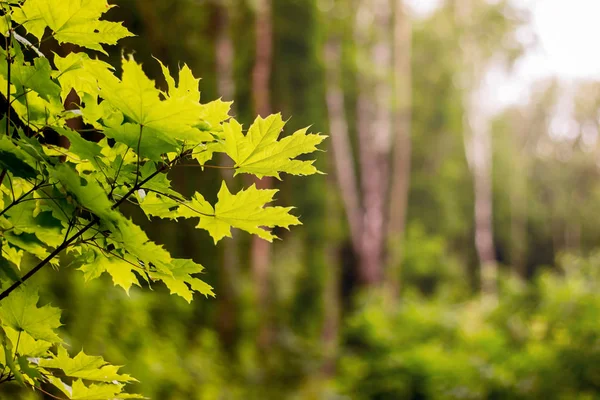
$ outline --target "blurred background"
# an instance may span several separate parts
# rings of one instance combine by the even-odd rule
[[[234,113],[247,127],[256,116],[282,111],[289,133],[307,125],[330,136],[316,163],[327,174],[305,178],[286,176],[282,182],[263,180],[260,185],[279,188],[278,204],[293,205],[305,225],[277,233],[284,239],[272,245],[240,233],[215,247],[209,236],[186,222],[148,221],[140,213],[132,216],[177,257],[189,257],[207,267],[204,279],[215,287],[217,298],[196,298],[191,305],[160,288],[131,290],[129,297],[106,277],[84,284],[82,274],[67,268],[37,277],[51,303],[63,309],[63,338],[77,351],[101,355],[141,381],[134,388],[149,398],[164,400],[235,399],[600,399],[600,55],[598,48],[600,3],[592,0],[436,0],[116,0],[108,18],[122,22],[138,36],[123,41],[110,60],[119,69],[119,54],[132,52],[159,86],[164,86],[155,55],[173,70],[186,62],[202,80],[203,100],[234,100]],[[213,200],[222,178],[238,189],[250,183],[242,177],[234,178],[218,169],[176,168],[170,175],[183,194],[199,190]]]

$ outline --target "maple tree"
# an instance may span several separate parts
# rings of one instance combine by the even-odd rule
[[[197,276],[204,268],[191,260],[174,259],[164,247],[150,240],[142,229],[120,211],[120,206],[126,202],[139,206],[147,216],[170,219],[199,218],[197,228],[207,230],[216,243],[231,234],[231,228],[241,229],[271,242],[276,236],[266,228],[289,227],[300,223],[289,207],[269,206],[278,190],[260,190],[253,186],[233,194],[223,181],[216,204],[211,204],[198,192],[188,199],[171,187],[168,175],[172,167],[187,159],[203,166],[212,160],[214,153],[224,153],[233,160],[235,172],[280,178],[280,174],[308,175],[319,173],[311,161],[297,160],[298,156],[316,151],[325,136],[301,130],[280,139],[285,123],[279,114],[257,118],[247,131],[229,114],[231,103],[218,100],[201,104],[198,80],[185,64],[174,78],[159,60],[168,90],[160,90],[131,55],[123,58],[121,78],[115,76],[113,67],[82,52],[73,52],[64,57],[42,54],[38,45],[49,38],[106,54],[105,46],[132,35],[122,24],[99,19],[111,6],[104,0],[1,0],[0,31],[6,44],[0,51],[0,91],[5,99],[0,127],[0,382],[13,381],[43,392],[48,384],[70,399],[141,399],[141,395],[124,393],[124,386],[133,379],[99,357],[79,353],[72,358],[55,330],[61,326],[59,309],[47,305],[38,306],[38,290],[28,280],[48,264],[60,267],[59,255],[66,252],[87,281],[109,273],[114,283],[128,292],[133,285],[164,283],[172,293],[190,302],[195,292],[213,297],[212,288]],[[103,139],[96,142],[88,140],[66,123],[77,117]],[[77,109],[65,109],[66,98],[73,90],[82,101]],[[47,139],[51,131],[65,138],[69,146],[61,147]],[[25,253],[37,259],[32,267],[22,259]]]

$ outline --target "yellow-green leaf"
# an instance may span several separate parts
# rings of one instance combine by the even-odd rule
[[[119,23],[98,20],[101,16],[112,7],[104,0],[27,0],[21,7],[14,9],[13,20],[24,26],[26,30],[40,41],[46,28],[50,28],[53,32],[53,37],[60,43],[71,43],[107,54],[101,44],[115,45],[118,40],[133,35]]]
[[[236,120],[223,124],[224,151],[235,161],[236,173],[250,173],[259,177],[268,176],[278,177],[281,172],[296,175],[311,175],[319,172],[313,165],[314,161],[308,161],[294,160],[297,156],[313,152],[317,150],[316,146],[324,140],[326,136],[315,134],[307,134],[307,128],[299,130],[292,135],[278,141],[279,136],[285,124],[280,115],[276,114],[270,116],[265,119],[258,117],[249,129],[247,135],[243,135],[241,126]]]
[[[233,195],[228,189],[224,181],[218,194],[218,201],[214,208],[199,193],[195,194],[193,199],[179,209],[179,215],[186,218],[199,217],[200,221],[197,227],[208,231],[216,243],[224,237],[231,237],[231,227],[238,228],[257,235],[265,240],[272,241],[276,236],[266,229],[277,226],[287,228],[292,225],[300,225],[300,220],[289,213],[292,207],[265,207],[267,203],[271,202],[277,190],[259,190],[254,185]]]

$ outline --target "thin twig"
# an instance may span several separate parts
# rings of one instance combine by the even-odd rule
[[[163,196],[167,197],[192,211],[197,213],[200,215],[210,217],[215,217],[215,215],[213,214],[209,214],[201,212],[195,209],[187,204],[182,200],[178,198],[167,193],[161,192],[157,190],[151,189],[143,189],[150,192],[154,192]]]
[[[129,264],[135,268],[145,271],[140,265],[137,265],[121,256],[106,249],[94,242],[89,241],[85,240],[87,241],[82,241],[81,244],[90,245],[88,246],[93,246],[101,250],[104,255],[106,256],[105,252],[106,253],[111,256],[115,257]]]
[[[140,153],[141,141],[143,132],[143,128],[144,126],[140,124],[140,129],[138,141],[137,146],[137,159],[136,174],[136,178],[134,187],[137,186],[139,178],[140,160]]]
[[[187,164],[181,164],[177,166],[180,167],[196,167],[214,169],[234,170],[238,169],[232,166],[219,166],[213,165]]]
[[[35,387],[35,388],[43,393],[48,396],[54,399],[59,400],[64,400],[63,398],[56,396],[44,390],[40,387]]]
[[[117,185],[117,181],[125,158],[127,156],[128,152],[131,149],[128,146],[126,151],[123,155],[119,164],[119,166],[116,173],[112,183],[111,184],[111,190],[108,196],[110,198],[112,198],[112,195]],[[139,159],[138,162],[139,164]]]

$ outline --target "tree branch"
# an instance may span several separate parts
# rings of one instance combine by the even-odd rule
[[[67,240],[66,240],[49,255],[25,275],[21,280],[14,283],[0,294],[0,302],[39,271],[54,258],[59,255],[62,251],[68,247],[77,239],[99,222],[100,218],[98,216],[94,216],[92,220],[73,236]],[[113,210],[117,208],[145,184],[159,174],[168,169],[184,157],[190,154],[190,150],[184,152],[170,162],[164,164],[146,178],[138,183],[117,202],[110,208]],[[9,208],[15,204],[13,203]],[[6,212],[6,208],[3,212]]]
[[[94,218],[83,228],[73,236],[69,239],[65,241],[43,260],[31,270],[21,278],[21,280],[14,283],[0,294],[0,301],[5,298],[34,275],[59,254],[65,249],[74,241],[80,237],[88,230],[94,226],[99,220],[98,216],[94,216]]]

